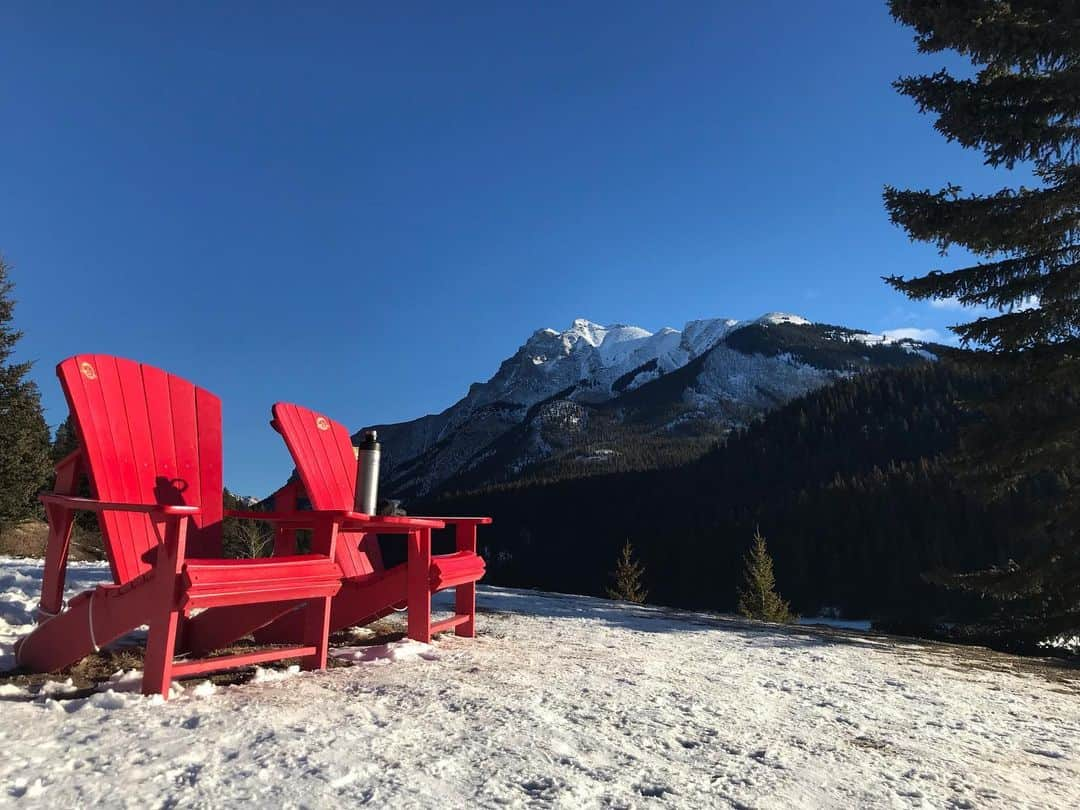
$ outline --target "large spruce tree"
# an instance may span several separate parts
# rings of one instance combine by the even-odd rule
[[[1080,313],[1080,87],[1080,3],[1070,0],[889,0],[893,18],[915,30],[918,49],[926,54],[952,50],[969,59],[975,71],[959,78],[946,71],[898,79],[895,89],[914,100],[921,111],[935,116],[935,128],[951,141],[982,152],[988,167],[1030,171],[1035,182],[986,194],[967,194],[956,184],[937,191],[885,188],[885,203],[891,219],[915,240],[934,244],[944,257],[955,246],[975,256],[976,263],[911,278],[889,277],[887,282],[914,299],[953,299],[983,314],[953,328],[965,345],[978,351],[966,361],[998,366],[1012,381],[1000,399],[981,409],[981,424],[966,434],[960,462],[970,483],[993,499],[1011,499],[1027,517],[1029,558],[945,581],[1008,600],[1001,628],[1030,640],[1080,628]]]
[[[8,275],[9,267],[0,256],[0,530],[38,513],[35,497],[49,478],[50,436],[42,411],[39,393],[35,383],[26,378],[32,364],[28,362],[16,363],[11,360],[15,346],[23,334],[13,327],[14,310],[13,287]]]

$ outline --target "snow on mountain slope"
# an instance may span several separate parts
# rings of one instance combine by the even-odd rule
[[[743,322],[732,319],[707,319],[705,320],[694,320],[687,323],[682,333],[681,346],[688,355],[696,356],[703,353],[716,344]]]
[[[317,673],[264,670],[254,683],[218,688],[189,682],[168,704],[131,693],[131,674],[90,698],[64,699],[62,683],[36,696],[8,686],[0,688],[0,793],[11,807],[336,807],[366,804],[383,807],[653,807],[692,808],[1009,807],[1068,808],[1080,805],[1080,683],[1005,655],[825,629],[757,625],[722,616],[679,612],[581,597],[481,588],[479,635],[474,641],[444,635],[429,646],[405,642],[335,651],[353,665]],[[40,562],[0,558],[0,643],[4,652],[29,615],[40,577]],[[72,571],[75,588],[107,578],[104,566],[81,565]]]
[[[684,394],[684,401],[702,410],[707,410],[727,404],[730,408],[729,416],[734,422],[747,423],[756,415],[782,404],[793,398],[828,384],[835,376],[828,371],[798,360],[790,356],[769,357],[759,354],[748,354],[718,345],[706,358],[701,371],[694,383]]]
[[[567,330],[539,329],[486,382],[473,384],[465,397],[441,413],[402,423],[372,426],[379,431],[384,447],[383,460],[384,482],[394,491],[408,490],[425,492],[475,460],[478,452],[523,421],[531,406],[558,395],[585,402],[600,402],[612,398],[620,381],[624,383],[618,391],[630,390],[680,367],[710,348],[736,321],[694,321],[688,334],[667,327],[654,334],[640,327],[617,325],[605,327],[584,319],[576,319]]]
[[[894,341],[855,330],[817,325],[797,315],[773,312],[753,320],[713,319],[689,321],[681,331],[666,327],[655,333],[622,323],[606,326],[577,318],[567,330],[539,329],[485,382],[472,384],[466,396],[442,413],[409,422],[378,426],[384,445],[383,468],[385,488],[396,496],[424,495],[454,477],[478,469],[493,471],[496,477],[520,470],[555,453],[539,424],[527,425],[545,402],[566,401],[587,407],[620,402],[647,388],[647,395],[630,397],[633,401],[650,400],[650,413],[669,412],[649,430],[664,429],[663,424],[713,424],[706,430],[712,438],[743,424],[786,401],[854,371],[875,366],[875,359],[862,357],[853,347],[866,346],[866,354],[889,348],[897,354],[933,359],[918,343]],[[519,427],[525,429],[517,447],[495,444]],[[628,408],[623,416],[632,421],[636,412]]]
[[[797,315],[779,312],[770,312],[758,318],[755,322],[765,324],[776,324],[787,323],[804,326],[812,324],[809,320]]]

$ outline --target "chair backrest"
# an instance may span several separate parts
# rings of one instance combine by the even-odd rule
[[[314,509],[352,510],[354,506],[357,462],[349,432],[342,424],[302,406],[280,402],[274,404],[272,426],[282,435],[296,466],[308,498]],[[336,559],[346,577],[355,577],[384,570],[376,535],[343,531],[336,545]]]
[[[76,426],[93,495],[103,501],[194,505],[202,508],[189,527],[187,550],[189,557],[222,556],[222,440],[220,400],[211,393],[160,369],[110,355],[76,355],[58,364],[57,371]],[[150,518],[146,515],[104,511],[99,521],[115,582],[119,585],[149,570],[160,538]]]

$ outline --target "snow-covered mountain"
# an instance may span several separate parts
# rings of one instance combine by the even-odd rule
[[[840,327],[815,324],[796,315],[775,312],[747,321],[720,318],[690,321],[680,330],[666,327],[654,333],[637,326],[618,324],[606,326],[578,318],[564,331],[538,329],[505,361],[488,381],[471,385],[467,395],[443,412],[402,423],[376,426],[383,442],[383,491],[396,496],[423,495],[445,485],[470,486],[513,477],[538,464],[568,455],[590,465],[617,460],[623,451],[618,448],[629,436],[656,446],[715,439],[791,399],[844,376],[877,367],[910,364],[932,356],[922,344]]]

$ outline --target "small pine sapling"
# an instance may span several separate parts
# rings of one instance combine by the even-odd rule
[[[738,593],[738,612],[745,617],[761,621],[777,623],[792,623],[796,617],[791,611],[788,602],[784,601],[776,591],[773,569],[773,561],[767,550],[765,539],[756,528],[751,548],[745,557],[744,586]]]
[[[648,592],[643,586],[642,581],[645,571],[644,566],[635,559],[631,543],[628,539],[622,548],[613,573],[614,587],[607,589],[608,598],[641,604],[646,601]]]

